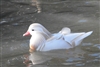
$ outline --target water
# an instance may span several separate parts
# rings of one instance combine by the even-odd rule
[[[28,67],[74,67],[99,67],[100,57],[100,29],[100,20],[99,22],[100,16],[100,1],[96,0],[80,0],[82,1],[75,0],[73,1],[67,0],[27,0],[2,0],[0,4],[1,8],[1,12],[0,25],[1,29],[0,30],[1,35],[0,36],[1,41],[0,42],[0,54],[1,58],[0,65],[2,67],[26,67],[28,66],[22,63],[25,59],[25,57],[28,53],[29,46],[28,45],[30,36],[28,37],[24,37],[22,36],[26,31],[28,27],[31,23],[38,22],[45,26],[49,31],[53,33],[57,32],[66,26],[72,29],[72,32],[81,32],[85,31],[85,32],[93,30],[94,31],[92,35],[88,37],[77,47],[72,49],[66,50],[57,50],[46,52],[35,52],[32,57],[34,60],[34,61],[38,63],[38,65],[31,65],[31,63]]]

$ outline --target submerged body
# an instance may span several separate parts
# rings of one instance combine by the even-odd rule
[[[26,36],[30,34],[31,35],[32,35],[31,39],[30,40],[30,45],[29,43],[30,47],[30,52],[33,52],[34,50],[39,51],[46,51],[58,49],[67,49],[72,48],[80,44],[84,38],[88,37],[93,31],[92,31],[85,33],[86,32],[78,33],[71,33],[71,32],[70,28],[64,27],[60,32],[53,34],[52,34],[44,27],[40,24],[38,23],[34,23],[30,25],[28,31],[22,36]]]

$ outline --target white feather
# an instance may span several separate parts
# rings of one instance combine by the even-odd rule
[[[86,32],[78,33],[71,33],[71,32],[70,28],[66,27],[63,28],[60,32],[53,34],[52,34],[44,27],[40,24],[38,23],[33,23],[35,24],[31,24],[28,30],[31,34],[32,36],[30,40],[30,45],[32,45],[36,46],[36,50],[39,51],[46,51],[58,49],[67,49],[72,48],[80,44],[83,39],[92,34],[93,31],[92,31],[85,33]],[[31,30],[34,29],[34,31]]]

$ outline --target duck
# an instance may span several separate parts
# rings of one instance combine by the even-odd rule
[[[27,32],[22,35],[25,36],[31,35],[31,37],[29,43],[29,52],[40,51],[47,51],[61,49],[68,49],[73,48],[81,44],[82,41],[87,37],[93,33],[93,31],[85,32],[81,32],[75,33],[71,32],[71,29],[67,27],[63,27],[59,32],[55,33],[53,33],[53,34],[48,31],[42,24],[38,23],[32,23],[29,27],[27,31],[25,31]]]

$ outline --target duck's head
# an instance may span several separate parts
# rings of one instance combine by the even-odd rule
[[[32,37],[34,32],[39,32],[43,33],[46,37],[50,37],[51,35],[51,34],[45,27],[38,23],[34,23],[30,25],[26,33],[22,35],[25,36],[32,35]]]
[[[30,25],[26,33],[22,35],[25,36],[32,35],[31,40],[30,38],[30,42],[29,46],[30,44],[30,49],[29,50],[30,52],[34,52],[37,48],[38,46],[44,43],[46,39],[48,39],[51,35],[51,34],[45,27],[38,23],[34,23]]]

